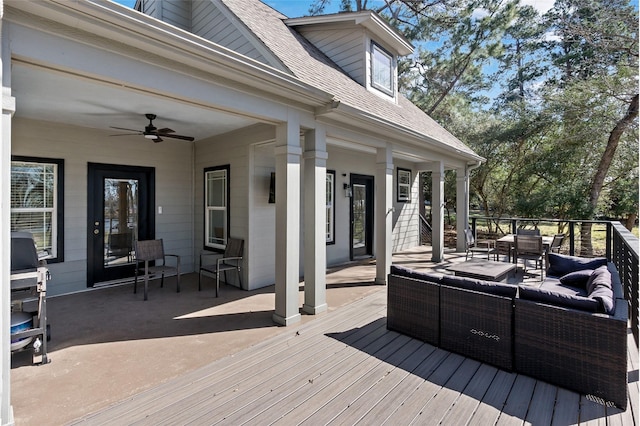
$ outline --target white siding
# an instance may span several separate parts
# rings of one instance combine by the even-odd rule
[[[366,84],[366,54],[367,50],[366,41],[366,34],[364,30],[357,29],[317,28],[312,27],[308,28],[301,27],[299,30],[305,37],[346,72],[351,77],[364,87]]]
[[[394,183],[393,194],[394,211],[393,216],[393,236],[392,251],[396,252],[415,247],[419,244],[419,173],[411,169],[411,164],[405,164],[396,162],[395,166],[393,179]],[[411,170],[412,184],[411,189],[411,202],[397,202],[397,167]]]
[[[192,22],[192,32],[197,35],[261,62],[268,64],[268,62],[265,58],[254,46],[248,38],[240,31],[233,24],[211,1],[197,1],[193,3]]]
[[[356,152],[340,148],[329,146],[328,150],[327,170],[335,170],[336,174],[335,221],[335,244],[331,245],[327,245],[327,265],[334,265],[345,262],[350,261],[350,206],[351,198],[346,197],[343,188],[343,183],[350,183],[350,174],[354,173],[357,174],[375,176],[376,167],[376,159],[375,154],[371,154],[360,152]]]
[[[195,160],[195,245],[197,255],[202,252],[204,244],[204,169],[208,167],[230,165],[230,225],[229,236],[245,240],[243,272],[243,284],[251,289],[273,284],[274,262],[264,258],[269,254],[273,255],[275,244],[275,235],[273,230],[275,223],[275,216],[269,219],[269,208],[268,199],[269,181],[261,181],[259,176],[253,176],[250,158],[253,142],[274,138],[274,129],[267,126],[256,126],[196,143]],[[273,158],[273,149],[267,158]],[[273,214],[276,208],[272,208]]]
[[[59,125],[54,123],[21,119],[13,119],[12,155],[58,158],[64,159],[65,175],[64,262],[49,265],[52,277],[48,287],[48,295],[52,295],[85,290],[87,273],[87,171],[89,162],[155,167],[156,205],[152,207],[156,213],[156,237],[164,239],[167,252],[181,255],[183,272],[193,272],[193,229],[192,146],[189,142],[168,140],[155,144],[139,136],[125,137],[109,137],[109,131]],[[157,206],[163,206],[163,215],[157,215]]]
[[[157,19],[162,19],[161,7],[162,9],[161,2],[162,0],[142,0],[142,12]]]
[[[255,288],[275,284],[275,225],[276,221],[275,210],[275,204],[268,203],[269,197],[271,173],[275,171],[275,165],[274,144],[264,144],[253,147],[252,152],[253,163],[251,173],[252,173],[253,187],[250,229],[251,244],[250,248],[252,256],[250,273],[252,284]]]
[[[171,24],[186,31],[191,31],[192,23],[191,24],[192,12],[192,0],[164,0],[162,4],[162,20],[167,23]]]
[[[187,31],[191,31],[192,7],[192,0],[142,0],[142,12],[157,19],[170,24]]]

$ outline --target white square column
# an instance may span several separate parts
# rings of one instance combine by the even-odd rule
[[[377,149],[375,184],[375,207],[374,219],[375,223],[376,271],[376,275],[375,282],[379,284],[386,284],[392,260],[393,194],[393,172],[394,168],[392,156],[392,149],[390,145],[386,147]]]
[[[469,172],[467,167],[456,169],[456,230],[458,238],[457,239],[456,250],[463,253],[466,249],[466,242],[464,236],[464,231],[469,225]]]
[[[281,124],[276,127],[276,145],[275,149],[276,167],[276,222],[275,231],[276,238],[275,251],[275,311],[273,315],[274,322],[281,325],[288,325],[301,321],[301,316],[299,310],[299,273],[300,225],[300,179],[301,155],[299,118],[293,114],[286,123]]]
[[[0,122],[0,234],[0,333],[1,338],[0,349],[0,425],[10,425],[14,423],[13,410],[11,405],[10,378],[11,351],[10,346],[11,311],[10,282],[10,222],[10,202],[12,127],[12,117],[15,112],[15,98],[11,96],[11,88],[4,85],[5,81],[10,81],[10,63],[7,33],[3,32],[2,43],[2,62],[0,66],[2,70],[2,116]]]
[[[304,170],[304,300],[303,311],[309,314],[317,314],[327,310],[326,297],[326,164],[328,156],[326,149],[326,133],[324,127],[320,126],[305,133]]]
[[[439,161],[434,164],[432,172],[432,262],[441,262],[444,257],[444,163]]]

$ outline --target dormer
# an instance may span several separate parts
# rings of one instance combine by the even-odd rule
[[[285,23],[302,35],[338,65],[352,78],[373,93],[396,102],[397,97],[397,57],[413,54],[413,46],[398,32],[390,26],[378,15],[370,10],[360,12],[344,13],[287,19]]]

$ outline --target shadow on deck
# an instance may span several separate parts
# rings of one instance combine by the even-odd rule
[[[87,423],[132,424],[241,423],[263,424],[280,419],[283,424],[331,422],[346,424],[404,424],[410,421],[456,423],[547,424],[546,419],[561,424],[607,421],[635,425],[638,411],[638,352],[631,336],[629,362],[630,405],[626,412],[601,406],[566,390],[450,353],[386,329],[386,287],[373,284],[376,263],[368,260],[329,269],[327,277],[328,313],[316,316],[303,315],[301,324],[280,328],[271,321],[275,299],[272,287],[249,292],[223,285],[218,299],[212,286],[197,292],[197,274],[184,275],[181,293],[176,293],[170,278],[162,290],[153,282],[147,303],[140,294],[133,296],[131,286],[114,287],[49,299],[49,315],[52,333],[49,351],[51,364],[31,367],[23,353],[12,354],[11,397],[17,424],[64,424],[78,418]],[[433,264],[428,246],[394,255],[394,263],[420,269],[442,271],[453,262],[464,261],[464,255],[447,252],[445,262]],[[524,281],[539,282],[539,277],[529,275]]]

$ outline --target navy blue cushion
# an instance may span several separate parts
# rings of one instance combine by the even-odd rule
[[[450,275],[444,275],[442,278],[442,284],[448,285],[454,287],[486,293],[507,297],[515,297],[517,291],[517,287],[513,285],[499,283],[491,281],[487,281],[465,277],[462,277]]]
[[[598,286],[604,286],[612,289],[612,278],[611,274],[606,266],[602,266],[593,271],[586,284],[587,291],[590,293]]]
[[[612,315],[615,310],[615,300],[612,287],[611,274],[606,266],[598,268],[592,273],[587,284],[589,295],[589,297],[599,302],[602,312]]]
[[[413,269],[401,266],[391,265],[390,272],[391,274],[406,277],[415,279],[439,284],[441,281],[441,276],[435,274],[417,271]]]
[[[554,253],[548,253],[549,268],[547,275],[552,276],[561,277],[575,271],[587,269],[594,270],[601,266],[607,266],[607,258],[587,258],[571,256]]]
[[[560,281],[560,279],[547,277],[544,281],[540,286],[540,288],[553,292],[566,294],[576,296],[588,297],[588,293],[585,288],[576,287],[563,284]]]
[[[596,299],[563,293],[555,292],[546,289],[524,286],[519,286],[519,297],[524,300],[529,300],[557,306],[581,310],[589,312],[599,312],[600,304]]]
[[[569,273],[563,276],[559,280],[562,284],[587,290],[587,283],[593,272],[593,269],[583,269],[585,270],[580,270]]]
[[[601,312],[611,315],[613,315],[615,311],[615,299],[613,296],[613,292],[611,288],[603,286],[598,286],[589,294],[589,298],[596,300],[599,303],[600,311]]]

